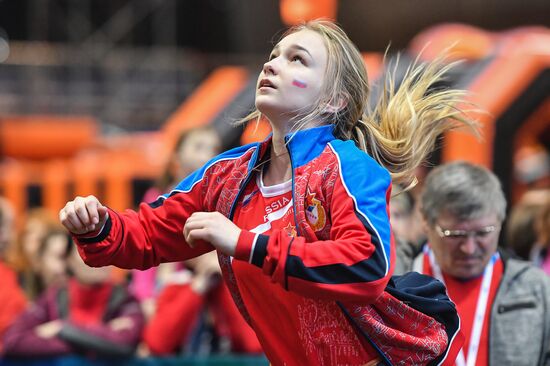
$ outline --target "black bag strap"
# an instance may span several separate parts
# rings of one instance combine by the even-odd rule
[[[67,287],[61,287],[57,293],[56,297],[57,307],[60,319],[67,319],[69,315],[69,305],[68,292]]]
[[[111,319],[112,319],[115,313],[119,308],[122,303],[126,300],[127,296],[127,292],[124,286],[118,285],[114,285],[106,307],[102,318],[104,322],[106,322]]]

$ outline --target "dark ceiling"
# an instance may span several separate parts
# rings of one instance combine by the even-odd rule
[[[0,0],[0,27],[11,40],[42,40],[60,42],[81,42],[118,15],[122,21],[133,23],[119,33],[118,43],[126,45],[176,44],[181,47],[191,47],[205,52],[226,53],[264,53],[270,49],[273,35],[283,28],[278,11],[278,2],[272,0],[79,0]],[[432,25],[444,22],[462,22],[490,30],[500,30],[529,25],[539,25],[550,26],[550,0],[352,0],[339,0],[338,20],[362,51],[382,51],[391,41],[393,49],[403,48],[414,35]],[[120,13],[125,7],[129,9],[124,19]]]

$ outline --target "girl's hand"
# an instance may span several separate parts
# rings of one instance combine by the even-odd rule
[[[197,240],[203,240],[209,243],[225,254],[232,256],[234,255],[241,229],[219,212],[195,212],[187,219],[184,229],[184,234],[185,240],[193,248]]]
[[[77,235],[89,233],[100,230],[102,228],[108,217],[108,212],[107,207],[103,206],[95,196],[90,195],[86,197],[77,197],[72,201],[68,202],[63,209],[60,210],[59,214],[59,218],[64,227],[72,233]]]

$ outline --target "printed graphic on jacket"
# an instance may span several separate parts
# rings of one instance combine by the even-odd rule
[[[253,226],[249,231],[258,234],[262,234],[268,232],[276,227],[280,228],[286,232],[289,236],[296,236],[297,232],[293,223],[293,210],[292,187],[290,180],[282,183],[271,186],[264,186],[261,173],[245,190],[242,201],[238,207],[238,215],[246,214],[248,218],[248,224]]]
[[[325,227],[326,223],[326,213],[321,203],[321,201],[315,198],[315,193],[311,193],[308,188],[307,196],[306,201],[306,218],[309,224],[314,231],[320,231]]]

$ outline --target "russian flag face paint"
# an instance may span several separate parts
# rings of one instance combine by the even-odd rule
[[[300,88],[302,88],[302,89],[307,87],[307,84],[304,82],[300,80],[296,79],[294,79],[292,83],[292,85],[296,86]]]

